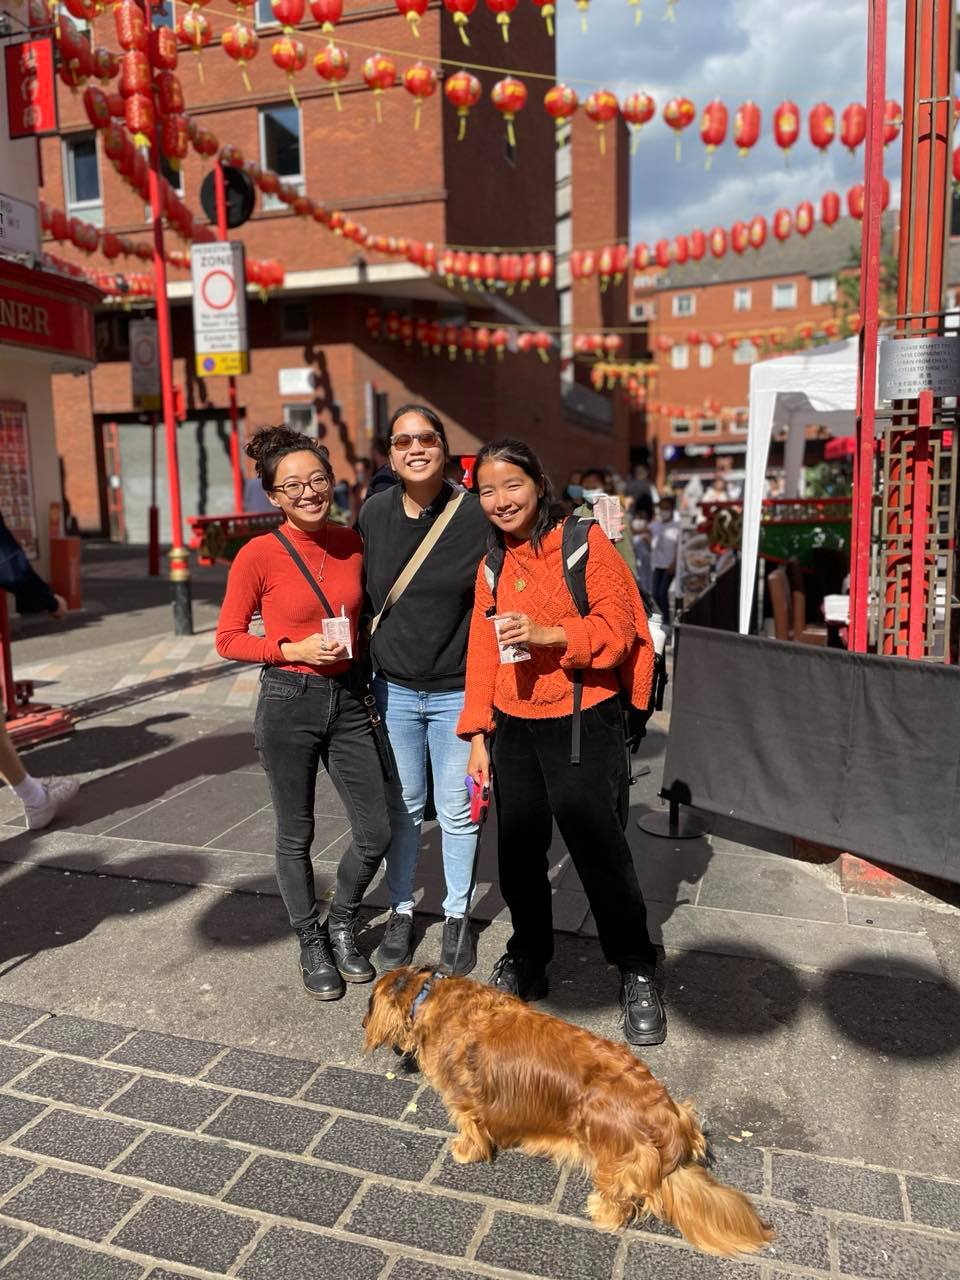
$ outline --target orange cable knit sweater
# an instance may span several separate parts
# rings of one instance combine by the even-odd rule
[[[461,738],[493,731],[493,708],[519,718],[552,718],[573,714],[573,684],[571,670],[584,670],[582,705],[585,710],[619,693],[618,667],[624,662],[637,634],[629,586],[636,590],[617,550],[597,526],[590,530],[586,582],[590,613],[581,619],[565,583],[562,561],[562,526],[555,527],[543,540],[537,553],[528,542],[517,544],[508,538],[505,559],[498,585],[497,613],[524,613],[541,626],[562,627],[567,637],[566,649],[531,646],[531,660],[516,664],[500,664],[494,625],[487,615],[494,601],[480,564],[467,655],[465,705],[456,730]]]

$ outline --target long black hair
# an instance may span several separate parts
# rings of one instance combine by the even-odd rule
[[[285,455],[296,452],[307,452],[312,453],[332,484],[334,479],[332,467],[327,449],[315,439],[282,426],[260,428],[245,445],[245,453],[255,461],[256,472],[265,491],[269,492],[273,489],[277,467]]]
[[[420,416],[439,436],[443,446],[445,457],[449,458],[450,454],[449,447],[443,423],[437,414],[429,407],[421,404],[407,404],[398,408],[391,417],[388,430],[388,442],[394,433],[395,425],[400,418],[407,414],[414,414]]]
[[[565,510],[556,500],[552,484],[536,454],[525,442],[514,438],[506,438],[484,444],[477,455],[473,470],[473,487],[476,492],[479,487],[478,477],[481,466],[487,461],[501,461],[516,466],[527,474],[535,483],[540,491],[535,519],[530,538],[534,551],[538,550],[543,538],[564,518]],[[500,547],[505,545],[503,532],[491,522],[490,541]]]

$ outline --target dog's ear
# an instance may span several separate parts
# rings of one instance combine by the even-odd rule
[[[398,969],[379,978],[374,986],[363,1022],[365,1033],[365,1048],[367,1052],[386,1045],[397,1047],[403,1052],[411,1052],[413,1048],[409,1033],[408,1002],[403,995],[409,985],[413,972],[408,969]]]

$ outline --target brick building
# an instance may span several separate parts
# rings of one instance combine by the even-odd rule
[[[333,38],[351,55],[351,73],[338,87],[344,108],[338,112],[330,88],[313,73],[312,58],[328,39],[310,20],[297,29],[308,50],[308,66],[297,78],[298,107],[270,57],[269,44],[278,31],[267,0],[257,0],[260,55],[248,68],[253,91],[246,93],[237,67],[214,42],[198,57],[181,51],[179,70],[189,116],[317,200],[365,224],[372,234],[404,237],[469,249],[552,245],[555,241],[557,158],[553,123],[539,107],[537,82],[531,82],[531,107],[517,118],[517,151],[505,143],[504,123],[488,99],[496,74],[479,72],[484,93],[469,119],[465,141],[457,141],[458,119],[441,91],[424,102],[419,130],[413,128],[414,102],[399,84],[383,96],[383,123],[377,125],[373,98],[358,72],[369,51],[390,49],[401,71],[418,58],[442,59],[448,73],[465,54],[471,64],[522,68],[554,77],[555,48],[534,5],[515,12],[507,45],[491,15],[479,9],[470,25],[469,52],[439,2],[430,5],[416,38],[391,3],[348,1]],[[533,286],[526,292],[464,290],[409,264],[368,251],[260,195],[252,219],[236,233],[252,257],[281,259],[286,275],[283,289],[265,302],[250,298],[251,373],[237,380],[245,429],[282,419],[315,433],[329,446],[337,473],[348,474],[395,407],[407,400],[424,399],[446,419],[454,451],[468,452],[493,435],[520,434],[541,452],[559,479],[588,460],[625,465],[627,435],[603,396],[565,408],[556,349],[546,364],[534,353],[470,361],[423,355],[418,346],[372,339],[364,323],[369,307],[458,323],[556,329],[559,318],[556,288]],[[127,330],[131,311],[112,306],[97,319],[99,365],[87,380],[59,379],[56,388],[56,420],[67,502],[80,530],[143,538],[149,467],[149,429],[131,407]],[[189,281],[173,270],[170,284],[175,342],[175,381],[184,388],[187,413],[178,435],[186,512],[230,510],[227,379],[194,376]],[[143,241],[150,238],[145,209],[102,154],[100,138],[89,129],[80,97],[61,89],[61,138],[43,142],[44,197],[49,204]],[[196,213],[206,164],[191,152],[180,178],[181,196]],[[116,47],[110,10],[94,21],[93,42]],[[216,2],[204,10],[217,34],[235,18]],[[175,21],[181,0],[168,0],[161,21]]]

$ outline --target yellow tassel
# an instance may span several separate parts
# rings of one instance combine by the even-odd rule
[[[681,160],[681,145],[679,135],[675,139],[675,159],[678,164]]]
[[[342,111],[343,108],[341,98],[338,89],[334,86],[333,94],[337,111]]]
[[[707,150],[705,165],[705,170],[708,171],[712,168],[713,156],[714,148],[710,145]]]
[[[378,89],[374,91],[375,95],[375,104],[377,123],[382,125],[382,118],[381,97],[382,91]]]
[[[464,140],[466,129],[466,112],[461,110],[459,113],[458,139],[458,143]]]
[[[513,126],[512,117],[508,117],[506,122],[507,126],[507,137],[510,146],[516,148],[516,138]]]
[[[497,22],[501,27],[504,42],[509,44],[509,30],[510,18],[508,13],[503,12],[497,15]]]
[[[640,128],[638,127],[631,130],[631,156],[635,156],[638,150],[640,138]]]
[[[599,133],[599,147],[601,155],[605,155],[606,151],[605,142],[605,128],[603,122],[597,125]]]
[[[544,363],[549,363],[549,357],[547,353],[544,349],[538,347],[537,350],[539,356]]]
[[[252,86],[247,73],[245,65],[241,65],[241,71],[242,77],[247,93],[252,92]]]
[[[299,109],[300,105],[295,90],[293,76],[288,73],[289,89],[290,94],[293,104]]]
[[[461,13],[454,14],[454,20],[460,34],[461,39],[464,45],[469,46],[470,42],[465,29],[467,21],[467,16]]]
[[[407,19],[412,29],[413,33],[416,38],[419,38],[420,34],[419,29],[419,16],[416,12],[410,11],[407,15]]]
[[[415,122],[414,126],[415,130],[420,130],[421,112],[421,102],[418,98],[416,102],[415,111]]]

